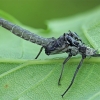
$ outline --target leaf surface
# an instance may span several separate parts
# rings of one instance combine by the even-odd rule
[[[66,64],[60,86],[57,84],[59,77],[62,65],[63,60],[67,57],[67,54],[62,54],[51,56],[47,56],[43,51],[38,60],[34,60],[34,59],[38,52],[40,48],[41,47],[37,45],[24,40],[14,35],[8,31],[0,27],[0,100],[62,100],[61,94],[65,91],[69,84],[72,78],[74,72],[82,56],[78,56],[74,57]],[[0,11],[0,17],[2,17],[24,28],[41,36],[46,37],[55,37],[57,38],[69,30],[77,32],[77,33],[88,46],[89,44],[92,48],[93,47],[99,51],[100,45],[99,40],[100,42],[100,8],[96,8],[95,10],[78,15],[68,18],[59,19],[48,21],[47,22],[48,29],[46,30],[37,30],[21,24],[21,23],[11,16],[7,14],[2,11]],[[71,88],[64,97],[63,99],[66,100],[99,100],[100,98],[100,58],[90,58],[92,59],[87,58],[84,62],[81,69],[80,69],[78,74],[72,87]]]

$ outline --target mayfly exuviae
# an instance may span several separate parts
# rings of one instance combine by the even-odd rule
[[[45,53],[46,55],[50,55],[62,53],[68,53],[68,56],[64,61],[62,65],[62,68],[60,76],[58,81],[58,85],[60,85],[60,80],[61,80],[64,67],[65,63],[73,56],[77,56],[75,55],[80,54],[82,57],[80,62],[76,69],[72,79],[68,87],[65,91],[61,96],[63,97],[68,90],[69,90],[73,83],[77,73],[81,66],[83,62],[83,61],[87,56],[98,57],[100,56],[97,52],[98,51],[85,45],[76,33],[74,32],[69,31],[68,33],[64,33],[63,35],[58,38],[57,39],[53,37],[49,38],[44,38],[37,35],[25,29],[21,28],[21,27],[11,23],[1,18],[0,19],[0,26],[1,26],[10,31],[14,34],[24,39],[33,43],[35,43],[41,46],[41,48],[38,54],[35,59],[37,59],[41,53],[43,49],[45,49]]]

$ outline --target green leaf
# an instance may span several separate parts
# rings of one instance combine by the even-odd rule
[[[85,60],[81,68],[78,73],[74,83],[70,89],[62,99],[61,94],[65,91],[69,84],[72,78],[74,72],[82,56],[78,56],[74,57],[66,64],[61,82],[61,86],[58,86],[58,82],[59,76],[61,71],[62,63],[67,56],[67,54],[62,54],[51,56],[47,56],[43,51],[38,60],[34,60],[34,59],[38,52],[40,48],[41,47],[37,45],[24,40],[14,35],[10,32],[0,27],[0,100],[63,100],[61,99],[68,100],[99,100],[100,98],[100,72],[99,68],[100,64],[100,58],[96,58],[86,59]],[[100,44],[99,45],[100,37],[100,8],[96,8],[95,10],[78,15],[68,18],[59,19],[48,21],[47,20],[48,29],[46,30],[41,30],[43,29],[37,30],[29,27],[21,24],[21,23],[11,16],[7,14],[2,11],[0,11],[0,17],[2,17],[24,28],[44,37],[55,37],[57,38],[69,30],[77,32],[77,33],[87,45],[89,45],[94,48],[99,50]]]

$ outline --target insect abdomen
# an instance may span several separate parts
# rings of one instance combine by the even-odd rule
[[[33,43],[37,43],[36,44],[44,46],[49,42],[48,39],[41,37],[33,33],[32,33],[29,31],[25,29],[21,28],[21,27],[11,23],[1,18],[0,19],[0,26],[1,26],[10,31],[16,35],[20,37]]]

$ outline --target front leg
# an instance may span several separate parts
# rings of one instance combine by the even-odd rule
[[[35,58],[36,60],[38,58],[41,53],[43,49],[43,48],[42,46],[39,52]]]

